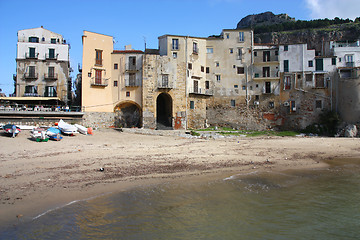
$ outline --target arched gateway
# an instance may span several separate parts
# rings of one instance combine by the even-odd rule
[[[158,129],[165,128],[172,128],[172,99],[170,95],[166,93],[162,93],[158,95],[156,102],[156,114],[157,127]]]
[[[140,106],[136,103],[131,101],[125,101],[127,102],[122,102],[116,105],[114,109],[115,115],[116,113],[115,120],[115,126],[118,127],[130,128],[133,127],[141,127],[141,110]]]

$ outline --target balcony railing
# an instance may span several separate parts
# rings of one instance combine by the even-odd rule
[[[37,97],[41,96],[37,93],[24,93],[24,95],[22,96],[27,97]]]
[[[38,79],[38,73],[25,73],[24,76],[25,79],[28,80],[34,80]]]
[[[58,59],[58,55],[60,54],[45,54],[45,58],[48,60],[57,60]]]
[[[105,87],[108,86],[108,79],[102,78],[91,78],[90,85],[91,83],[91,86]]]
[[[44,79],[47,80],[57,80],[58,78],[58,74],[56,73],[54,74],[44,74]]]
[[[126,64],[126,69],[125,67],[126,71],[139,71],[139,70],[136,65],[132,64]]]
[[[25,58],[28,59],[38,59],[38,57],[39,53],[29,54],[31,53],[25,53]]]
[[[355,67],[355,63],[353,62],[346,62],[346,67]]]
[[[195,88],[191,88],[189,93],[192,94],[202,95],[211,96],[213,95],[213,90],[211,89]]]
[[[95,59],[95,65],[100,66],[102,66],[103,65],[102,60],[103,59]]]
[[[174,87],[174,85],[172,81],[159,81],[157,85],[157,88],[162,89],[173,89]]]
[[[125,87],[139,87],[140,85],[140,81],[137,79],[125,79]]]

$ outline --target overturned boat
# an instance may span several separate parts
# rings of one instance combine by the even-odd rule
[[[3,126],[3,128],[5,132],[5,134],[12,137],[16,137],[21,131],[21,129],[17,126],[13,124],[7,124]]]
[[[51,140],[60,141],[63,137],[61,135],[61,131],[57,128],[51,127],[47,129],[46,134]]]
[[[58,123],[58,127],[63,134],[72,135],[76,134],[78,133],[77,129],[78,128],[73,125],[69,124],[65,122],[61,119]]]
[[[37,142],[46,142],[50,139],[49,138],[46,133],[46,130],[43,128],[35,128],[31,130],[31,137]]]

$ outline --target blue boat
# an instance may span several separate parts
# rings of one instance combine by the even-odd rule
[[[49,129],[48,127],[46,134],[51,140],[60,141],[63,137],[61,136],[61,132],[58,128],[50,127]]]

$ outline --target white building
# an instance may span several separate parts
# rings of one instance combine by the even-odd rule
[[[57,98],[67,104],[69,98],[71,95],[71,81],[69,77],[69,72],[70,68],[69,63],[69,46],[60,34],[55,33],[40,27],[41,28],[27,29],[18,31],[17,54],[16,63],[17,61],[16,78],[16,97],[48,97]]]

